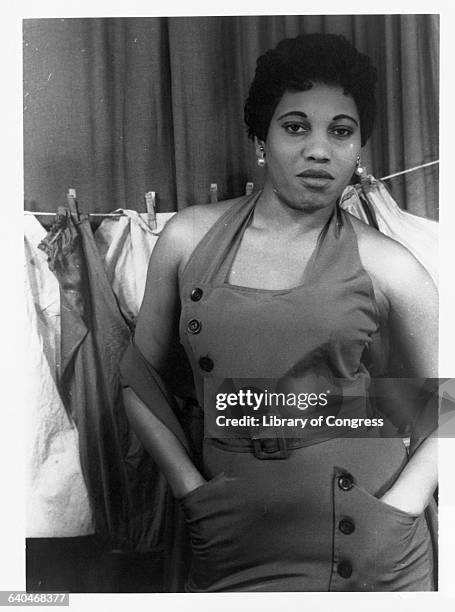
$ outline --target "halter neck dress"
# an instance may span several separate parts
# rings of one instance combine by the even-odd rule
[[[424,515],[412,516],[377,499],[395,482],[408,458],[402,439],[379,437],[376,427],[365,428],[360,435],[335,427],[325,427],[284,435],[277,428],[233,429],[217,435],[215,392],[246,380],[265,381],[299,380],[300,387],[337,384],[341,381],[349,388],[368,389],[369,377],[365,355],[380,323],[371,280],[360,261],[356,236],[347,213],[337,206],[322,231],[298,286],[280,290],[255,289],[228,283],[230,270],[260,194],[253,194],[230,207],[202,238],[189,259],[180,279],[181,310],[180,337],[193,371],[198,400],[204,412],[206,431],[203,453],[204,470],[209,482],[184,497],[182,503],[191,533],[194,557],[187,589],[196,592],[219,591],[366,591],[433,590],[431,540]],[[368,402],[355,400],[338,404],[334,400],[327,409],[334,415],[372,417]],[[324,413],[324,407],[312,408],[312,417]]]

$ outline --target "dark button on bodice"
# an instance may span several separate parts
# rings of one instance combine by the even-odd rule
[[[343,561],[338,564],[337,569],[338,574],[343,578],[348,579],[352,574],[352,567],[350,563],[346,561]]]
[[[187,329],[189,333],[193,334],[197,334],[201,331],[202,325],[200,321],[196,319],[192,319],[188,322],[187,327]]]
[[[199,364],[200,368],[204,371],[209,372],[213,369],[214,365],[212,359],[206,356],[199,358]]]
[[[353,478],[351,474],[347,473],[342,473],[338,478],[338,485],[341,490],[345,491],[349,491],[353,486]]]
[[[355,528],[354,522],[350,519],[348,518],[344,518],[339,521],[338,527],[341,532],[346,535],[350,535],[354,532]]]
[[[197,287],[191,291],[190,297],[192,301],[198,301],[202,298],[203,292],[201,288]]]

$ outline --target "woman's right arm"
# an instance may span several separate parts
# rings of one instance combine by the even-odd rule
[[[178,275],[179,267],[184,262],[188,249],[192,249],[188,214],[181,213],[170,220],[158,240],[149,263],[145,292],[138,318],[134,338],[135,344],[151,367],[165,379],[169,367],[172,348],[178,341],[178,326],[180,307],[178,288]],[[145,448],[151,455],[165,476],[175,496],[179,498],[206,482],[191,460],[185,448],[172,431],[152,412],[153,406],[148,407],[138,396],[131,387],[124,387],[123,396],[126,413],[132,428]]]

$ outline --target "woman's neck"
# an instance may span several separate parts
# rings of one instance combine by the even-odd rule
[[[336,204],[336,201],[320,208],[314,208],[310,206],[299,208],[294,207],[283,200],[280,196],[271,186],[265,185],[264,189],[259,198],[256,204],[254,213],[253,224],[257,229],[268,229],[278,234],[294,235],[319,231],[326,224],[332,213]]]

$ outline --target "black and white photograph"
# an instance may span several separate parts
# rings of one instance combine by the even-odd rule
[[[441,441],[441,395],[450,421],[455,393],[439,360],[440,213],[439,177],[440,59],[440,13],[313,14],[280,14],[278,4],[273,14],[133,16],[26,17],[22,18],[24,329],[24,594],[78,594],[142,594],[141,606],[153,596],[242,593],[331,593],[335,604],[339,593],[415,593],[439,595],[441,570],[440,553],[438,450]]]

